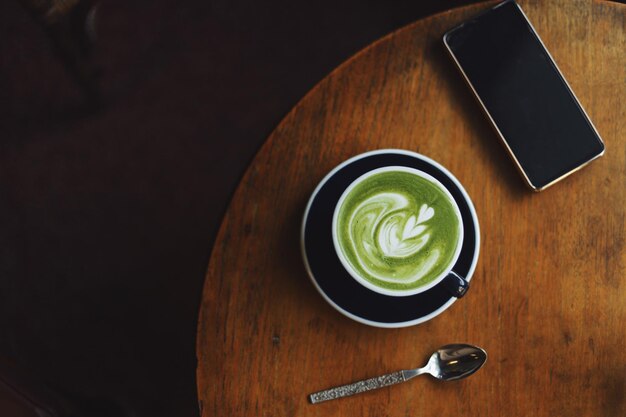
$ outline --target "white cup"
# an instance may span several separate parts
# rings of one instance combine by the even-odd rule
[[[463,220],[456,201],[447,188],[431,175],[416,169],[404,166],[388,166],[369,171],[352,182],[343,193],[336,204],[332,221],[332,234],[335,251],[341,263],[346,270],[358,283],[375,292],[390,296],[408,296],[418,294],[426,291],[445,281],[445,288],[455,297],[459,298],[466,294],[470,282],[452,270],[460,254],[463,243]],[[354,188],[368,178],[382,172],[406,172],[425,179],[434,185],[447,196],[458,221],[458,238],[453,256],[444,270],[436,277],[424,285],[419,287],[406,290],[397,290],[380,287],[363,278],[354,268],[346,258],[341,248],[337,232],[337,225],[340,208],[345,200]]]

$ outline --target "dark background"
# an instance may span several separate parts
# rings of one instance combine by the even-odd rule
[[[359,50],[384,35],[429,14],[465,4],[472,0],[327,1],[308,2],[280,1],[102,1],[97,5],[94,46],[85,49],[75,18],[46,23],[24,0],[0,1],[0,382],[0,416],[18,415],[15,393],[6,388],[11,384],[41,399],[40,386],[69,402],[77,415],[112,416],[197,416],[195,376],[195,332],[201,290],[213,240],[222,215],[240,176],[260,145],[295,103],[331,70]],[[81,82],[82,66],[96,70],[98,75]],[[97,101],[85,99],[92,88],[101,98]]]

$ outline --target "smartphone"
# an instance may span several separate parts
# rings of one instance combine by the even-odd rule
[[[602,155],[605,149],[603,141],[528,19],[515,1],[509,0],[501,3],[474,18],[447,32],[443,37],[444,44],[526,182],[534,191],[540,191],[557,182]]]

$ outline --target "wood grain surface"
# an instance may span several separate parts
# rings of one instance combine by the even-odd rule
[[[376,42],[338,68],[310,92],[276,128],[249,167],[224,218],[208,268],[198,326],[198,392],[203,416],[622,416],[626,415],[626,253],[624,248],[626,199],[626,7],[614,3],[581,1],[519,1],[606,142],[606,156],[538,195],[527,189],[441,46],[441,35],[451,27],[488,6],[482,5],[455,10],[419,21]],[[321,298],[308,279],[299,253],[299,228],[305,205],[313,189],[328,171],[352,155],[379,148],[403,148],[427,155],[450,169],[465,186],[476,207],[481,227],[481,254],[469,294],[431,322],[403,329],[379,329],[360,324],[339,314]],[[335,385],[421,365],[438,346],[455,341],[483,346],[490,356],[486,366],[469,379],[445,384],[424,376],[401,385],[315,406],[306,402],[309,393]]]

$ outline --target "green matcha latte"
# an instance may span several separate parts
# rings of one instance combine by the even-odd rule
[[[370,172],[357,179],[346,190],[338,202],[333,219],[333,239],[339,258],[349,272],[362,284],[375,291],[390,295],[408,295],[421,292],[433,286],[443,278],[443,274],[448,272],[458,256],[462,240],[462,220],[457,206],[449,192],[436,180],[423,172],[405,167],[385,167]]]

